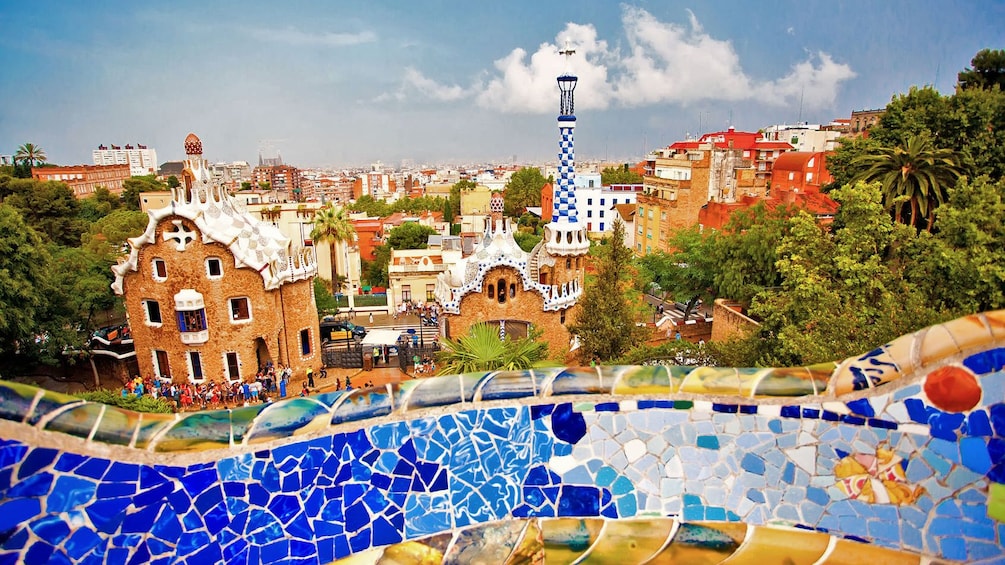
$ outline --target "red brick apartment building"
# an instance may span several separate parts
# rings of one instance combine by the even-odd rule
[[[68,185],[77,198],[85,198],[91,196],[97,187],[101,186],[107,189],[113,194],[120,194],[123,189],[123,182],[131,177],[129,164],[120,165],[82,165],[32,168],[32,177],[37,180],[62,182]]]

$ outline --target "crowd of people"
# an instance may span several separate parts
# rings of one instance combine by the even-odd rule
[[[439,314],[439,306],[435,303],[418,303],[410,300],[401,302],[393,312],[393,318],[396,319],[400,316],[404,316],[415,315],[422,319],[436,319]]]

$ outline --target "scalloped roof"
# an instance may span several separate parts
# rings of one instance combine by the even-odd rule
[[[139,250],[155,242],[157,226],[165,219],[175,216],[187,219],[195,224],[204,243],[216,242],[228,247],[235,260],[235,268],[248,267],[260,273],[266,290],[273,290],[285,283],[316,276],[317,267],[313,254],[299,245],[295,245],[274,226],[256,219],[245,210],[222,188],[211,186],[207,162],[199,155],[194,155],[185,161],[185,181],[191,180],[191,189],[182,186],[172,189],[172,203],[164,208],[148,211],[149,221],[145,232],[140,236],[129,239],[131,250],[127,260],[111,268],[116,276],[112,289],[117,294],[123,294],[123,278],[131,271],[137,271]],[[184,251],[184,238],[173,237],[169,232],[163,232],[163,241],[176,240],[179,250]],[[184,229],[178,221],[176,231]]]

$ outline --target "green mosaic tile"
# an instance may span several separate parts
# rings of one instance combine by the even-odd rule
[[[56,416],[45,425],[46,430],[66,433],[84,439],[88,438],[105,405],[95,403],[85,403],[67,410]]]
[[[27,385],[5,381],[0,381],[0,397],[3,401],[0,405],[0,418],[7,420],[18,422],[24,421],[33,402],[40,389]]]
[[[84,401],[78,398],[64,394],[45,390],[39,399],[34,411],[28,419],[27,423],[34,425],[38,424],[45,416],[65,406],[76,404],[82,404]]]
[[[151,442],[156,436],[159,433],[177,421],[178,416],[174,414],[163,414],[145,413],[140,415],[140,421],[138,426],[137,437],[134,446],[140,449],[145,449],[149,447]]]
[[[187,415],[175,424],[163,435],[157,439],[154,450],[160,452],[184,451],[223,448],[230,446],[230,415],[228,410],[217,410],[210,412],[196,413]]]
[[[620,367],[620,371],[613,389],[613,394],[625,395],[650,394],[665,395],[673,392],[670,370],[663,366],[632,366],[630,367]]]
[[[332,412],[327,406],[309,398],[297,398],[276,403],[270,403],[259,415],[246,440],[248,444],[264,442],[327,429]],[[389,398],[384,387],[353,391],[364,396]],[[335,410],[339,410],[346,405],[342,403]]]
[[[233,441],[236,445],[243,443],[248,432],[258,416],[268,405],[266,404],[254,404],[248,406],[237,408],[231,411],[231,432]]]
[[[140,419],[139,413],[112,406],[107,406],[92,439],[98,442],[119,445],[129,445],[137,429]]]

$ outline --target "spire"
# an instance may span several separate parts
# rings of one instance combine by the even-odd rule
[[[589,241],[586,234],[586,226],[578,221],[574,185],[575,179],[574,129],[577,121],[574,112],[574,92],[578,79],[571,71],[571,59],[575,52],[567,40],[565,47],[558,52],[566,58],[566,70],[557,79],[560,92],[560,112],[558,118],[558,123],[560,134],[558,176],[556,180],[553,200],[552,221],[549,227],[547,248],[549,253],[560,255],[576,255],[586,253],[589,247]]]

